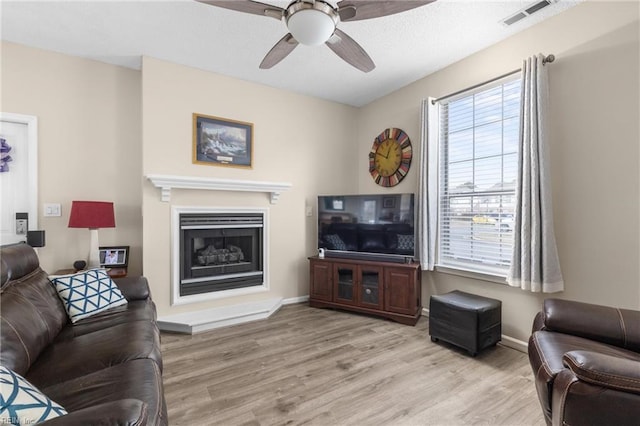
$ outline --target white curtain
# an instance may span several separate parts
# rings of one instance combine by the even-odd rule
[[[564,290],[564,285],[557,250],[553,227],[550,170],[547,135],[548,93],[547,67],[543,64],[544,56],[538,55],[524,60],[522,70],[522,99],[520,133],[519,170],[516,193],[517,199],[514,238],[514,247],[507,281],[509,285],[533,292],[558,292]]]
[[[437,231],[437,211],[438,179],[437,175],[438,165],[438,151],[437,147],[438,133],[438,106],[433,104],[433,97],[422,101],[421,118],[421,144],[419,164],[418,201],[418,233],[417,231],[419,259],[423,270],[434,271]]]

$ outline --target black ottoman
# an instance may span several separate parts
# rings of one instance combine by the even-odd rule
[[[483,349],[494,345],[501,340],[501,301],[467,293],[456,290],[442,295],[433,295],[430,299],[429,322],[429,332],[432,341],[436,342],[440,339],[465,349],[473,356]]]

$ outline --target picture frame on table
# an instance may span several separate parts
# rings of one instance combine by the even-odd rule
[[[104,268],[128,268],[129,252],[129,246],[105,246],[103,247],[99,247],[99,254],[100,266]]]
[[[248,168],[252,168],[253,140],[253,127],[252,123],[193,113],[193,163],[203,165],[226,166]]]

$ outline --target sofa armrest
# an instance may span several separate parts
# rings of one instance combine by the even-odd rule
[[[636,311],[559,299],[545,299],[543,306],[542,316],[543,324],[541,329],[573,335],[640,352],[640,311]]]
[[[601,425],[636,426],[640,417],[640,395],[594,384],[579,379],[570,368],[566,368],[559,372],[553,383],[553,392],[552,403],[553,411],[547,424],[555,426],[580,425]]]
[[[539,331],[544,330],[544,316],[542,311],[538,312],[534,318],[534,320],[532,326],[532,333]]]
[[[577,350],[565,353],[563,357],[563,362],[574,374],[580,380],[599,386],[633,393],[640,394],[640,355],[637,361],[600,353],[588,351]]]
[[[133,425],[147,425],[148,416],[147,405],[142,401],[135,399],[123,399],[81,409],[42,423],[43,425],[52,426],[84,426]]]
[[[130,277],[125,277],[112,279],[116,284],[128,301],[143,300],[150,298],[150,291],[147,279],[143,276],[136,276]]]

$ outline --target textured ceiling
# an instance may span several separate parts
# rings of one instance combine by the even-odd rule
[[[274,19],[213,7],[190,0],[166,1],[3,1],[1,5],[1,38],[8,41],[137,69],[141,63],[141,56],[145,55],[184,65],[354,106],[361,106],[389,93],[563,11],[583,0],[560,0],[512,26],[504,26],[501,21],[536,1],[515,0],[497,1],[443,0],[400,14],[363,21],[339,23],[338,27],[357,41],[368,53],[377,65],[376,69],[366,74],[348,65],[325,46],[300,46],[274,68],[265,71],[257,68],[263,57],[287,31],[285,24]],[[289,1],[262,1],[286,8]]]

